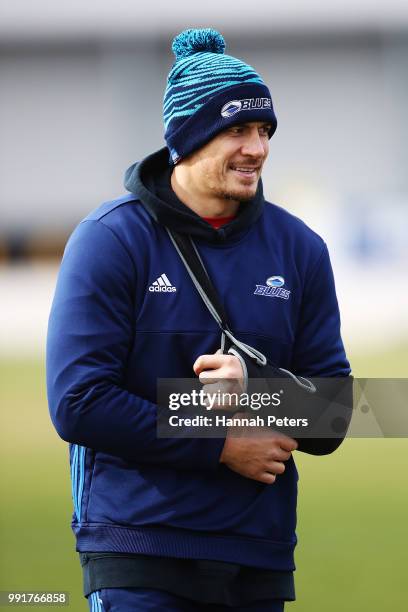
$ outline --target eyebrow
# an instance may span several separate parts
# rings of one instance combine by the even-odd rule
[[[230,127],[244,126],[247,127],[253,122],[244,122],[242,123],[238,123]],[[266,126],[271,127],[272,125],[272,123],[268,122],[262,122],[260,126],[258,127],[264,127]]]

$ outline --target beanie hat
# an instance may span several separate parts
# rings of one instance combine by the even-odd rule
[[[163,104],[163,111],[165,130],[165,139],[170,152],[171,161],[175,164],[180,160],[201,147],[220,132],[233,125],[255,121],[263,121],[271,124],[269,138],[276,131],[277,123],[269,90],[261,78],[252,67],[234,57],[224,54],[225,42],[221,34],[213,29],[187,29],[173,39],[172,47],[176,60],[169,74]]]

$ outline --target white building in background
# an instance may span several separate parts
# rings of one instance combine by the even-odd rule
[[[407,289],[401,283],[401,271],[408,261],[406,241],[408,186],[407,160],[408,146],[408,2],[399,0],[377,2],[344,0],[283,2],[260,0],[253,6],[240,2],[233,7],[211,0],[204,3],[155,1],[149,9],[131,0],[70,0],[69,4],[45,0],[0,0],[0,242],[8,235],[68,233],[78,221],[101,202],[123,193],[123,174],[127,166],[164,144],[161,111],[166,77],[172,63],[171,38],[185,27],[215,27],[225,35],[228,52],[254,65],[270,87],[278,119],[278,129],[271,142],[270,157],[264,172],[265,190],[271,200],[300,215],[327,240],[334,262],[346,336],[354,340],[373,332],[372,317],[378,322],[375,334],[390,337],[389,319],[396,335],[407,333]],[[379,272],[391,278],[392,292],[378,292]]]
[[[408,104],[408,4],[399,0],[354,2],[350,0],[280,2],[261,0],[250,9],[243,3],[234,4],[234,9],[213,0],[203,3],[155,1],[150,9],[131,0],[72,0],[68,3],[57,3],[50,0],[0,0],[0,179],[1,233],[11,229],[68,228],[102,200],[120,195],[125,167],[163,144],[161,109],[166,77],[172,62],[171,38],[187,26],[213,26],[225,35],[228,51],[254,65],[270,86],[279,123],[265,175],[266,189],[273,199],[297,211],[306,205],[317,210],[339,201],[354,210],[357,201],[399,198],[408,192],[407,154],[408,126],[405,115]]]

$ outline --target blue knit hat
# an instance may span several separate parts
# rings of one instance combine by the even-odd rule
[[[166,142],[169,149],[171,159],[174,164],[202,146],[210,140],[218,133],[232,125],[256,121],[263,121],[271,124],[269,138],[275,132],[277,123],[269,90],[255,70],[240,60],[225,54],[225,42],[221,34],[212,29],[187,29],[174,38],[172,47],[176,60],[169,74],[164,98],[163,109]]]

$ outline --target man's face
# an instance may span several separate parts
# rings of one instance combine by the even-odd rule
[[[269,143],[268,132],[271,126],[263,122],[251,122],[231,127],[220,133],[208,143],[185,159],[189,169],[189,177],[195,188],[203,195],[222,200],[246,201],[252,199],[256,192],[263,165],[269,152]]]

